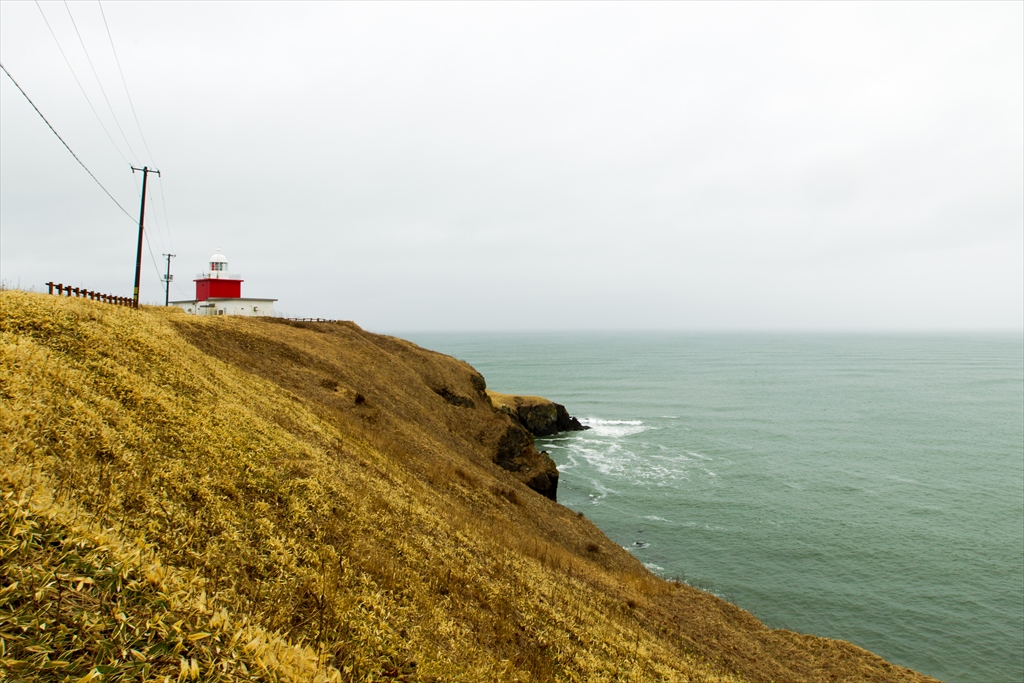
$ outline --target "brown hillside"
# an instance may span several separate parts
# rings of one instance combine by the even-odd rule
[[[657,578],[586,520],[533,489],[551,493],[554,472],[508,415],[491,406],[480,374],[464,363],[394,338],[367,333],[352,323],[290,323],[275,319],[195,318],[168,309],[131,310],[88,301],[7,291],[0,293],[0,424],[3,464],[0,482],[0,674],[5,680],[121,680],[445,681],[931,681],[845,642],[768,629],[749,614],[704,592]]]

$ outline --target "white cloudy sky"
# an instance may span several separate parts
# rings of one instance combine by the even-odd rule
[[[218,247],[245,278],[244,295],[276,297],[285,314],[352,319],[372,330],[642,329],[739,330],[967,330],[1024,328],[1024,3],[616,3],[438,4],[108,2],[102,5],[146,142],[139,135],[97,2],[68,4],[111,106],[100,91],[64,3],[0,2],[0,59],[75,152],[133,217],[138,214],[139,182],[128,163],[155,165],[164,175],[150,186],[142,301],[163,302],[156,263],[174,252],[172,299],[192,296],[192,279]],[[130,295],[138,228],[83,171],[6,77],[0,74],[0,274],[7,285],[42,289],[47,279]],[[44,13],[89,98],[84,97],[43,18]]]

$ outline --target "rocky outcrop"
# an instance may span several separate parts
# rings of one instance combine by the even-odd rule
[[[532,436],[524,427],[513,421],[499,440],[494,458],[494,462],[504,469],[518,474],[521,481],[533,490],[551,499],[556,500],[559,473],[554,462],[546,452],[536,450]]]
[[[446,388],[434,388],[433,391],[444,399],[450,404],[458,407],[471,408],[475,407],[475,404],[472,399],[457,394]]]
[[[495,408],[511,416],[529,432],[535,436],[549,436],[559,432],[584,430],[589,428],[580,423],[578,419],[571,416],[563,405],[555,403],[547,399],[535,396],[516,396],[487,390],[487,394]]]

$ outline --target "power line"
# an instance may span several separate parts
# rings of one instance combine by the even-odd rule
[[[71,12],[66,0],[64,0],[64,5],[74,28],[97,83],[116,125],[130,152],[133,157],[137,157],[128,140],[118,120],[93,63],[85,45],[83,39]]]
[[[119,59],[102,3],[98,0],[97,2],[115,61],[117,65],[126,96],[129,102],[140,137],[151,160],[153,156],[141,126]],[[160,184],[161,207],[165,218],[162,224],[157,213],[153,215],[156,224],[158,237],[162,244],[166,238],[168,252],[173,250],[169,220],[167,216],[166,204],[162,187],[162,178]]]
[[[157,278],[161,283],[161,289],[163,284],[161,273],[159,266],[157,262],[149,240],[147,239],[145,242],[151,258]]]
[[[58,133],[5,67],[0,62],[0,67],[7,75],[37,113],[43,120],[54,134],[82,167],[107,195],[118,207],[127,216],[134,222],[135,218],[124,208],[102,184],[94,174],[90,171]]]
[[[131,108],[136,126],[151,161],[153,156],[141,126],[123,71],[101,1],[97,0],[97,2],[115,61],[118,67],[123,87]],[[166,205],[161,180],[160,185],[161,206],[164,216],[164,222],[162,226],[158,214],[154,215],[156,222],[158,238],[163,242],[166,232],[167,247],[169,251],[173,251],[173,243],[171,238],[170,225],[167,215]]]
[[[164,234],[159,218],[159,214],[154,212],[151,216],[152,221],[155,222],[156,230],[156,234],[161,244],[161,249],[166,248]],[[149,235],[152,236],[154,230],[150,230]],[[157,178],[162,178],[162,176],[158,174]],[[167,241],[169,243],[169,237]]]
[[[164,216],[164,223],[166,228],[168,240],[171,249],[173,250],[173,241],[171,237],[171,231],[169,219],[167,214],[166,203],[162,186],[162,178],[160,178],[159,187],[160,191],[161,205]]]
[[[80,81],[47,19],[38,0],[35,3],[46,24],[48,29],[71,72],[82,93],[98,121],[114,148],[126,163],[132,164],[117,145],[95,108]]]
[[[141,138],[151,161],[153,160],[153,156],[148,146],[148,143],[143,133],[126,81],[114,44],[101,2],[97,0],[111,47],[117,64],[123,85]]]
[[[159,219],[159,214],[154,214],[150,216],[156,223],[156,235],[162,245],[164,245],[164,236]],[[142,190],[134,173],[133,174],[133,179],[136,185],[137,192],[141,195]],[[154,235],[154,230],[149,230],[146,234],[150,237]],[[158,175],[158,179],[163,176]],[[167,241],[170,242],[169,235]]]

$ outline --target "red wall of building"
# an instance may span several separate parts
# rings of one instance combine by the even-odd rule
[[[202,279],[196,281],[196,301],[204,301],[210,298],[241,298],[241,286],[242,280]]]

